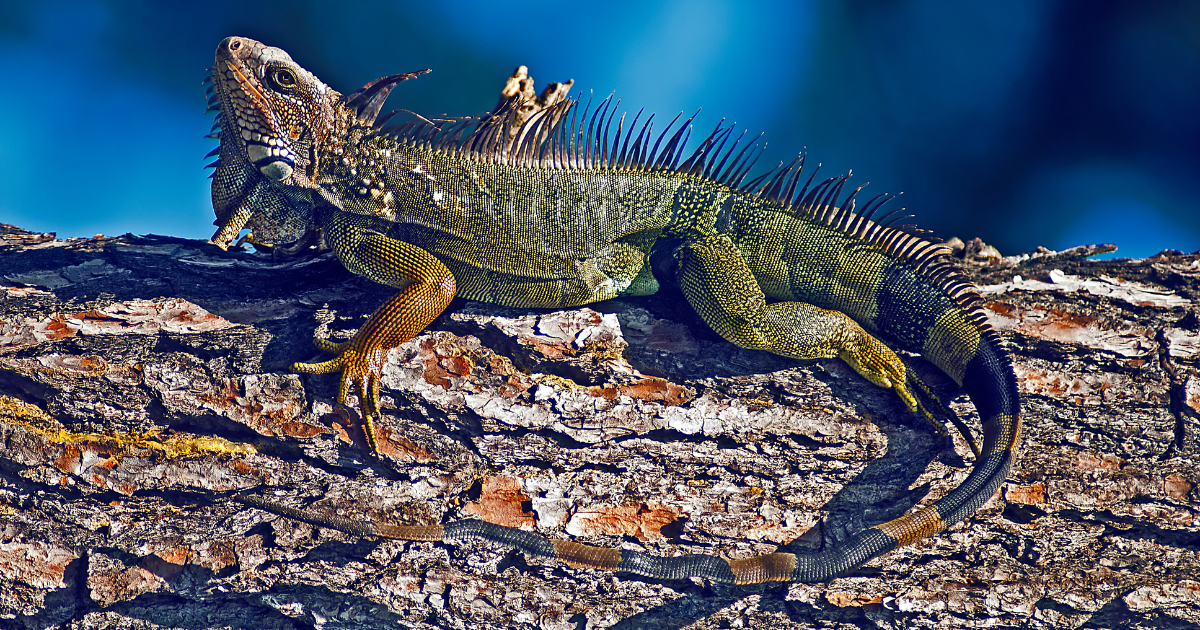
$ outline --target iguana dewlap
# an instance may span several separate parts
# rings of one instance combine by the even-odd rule
[[[518,307],[572,307],[617,296],[651,294],[662,284],[676,285],[709,326],[735,345],[802,359],[839,357],[876,385],[893,389],[909,408],[927,414],[922,401],[937,401],[890,348],[920,353],[964,388],[983,418],[983,444],[968,479],[933,505],[862,531],[831,549],[814,554],[777,553],[736,562],[703,555],[664,558],[555,540],[480,521],[461,521],[441,526],[402,526],[352,522],[247,496],[241,501],[276,513],[357,534],[416,540],[488,540],[581,566],[671,580],[697,576],[725,582],[822,581],[894,548],[933,534],[975,512],[1004,481],[1018,449],[1020,404],[1010,356],[978,306],[978,294],[947,260],[944,249],[872,216],[890,197],[880,194],[854,213],[855,190],[842,195],[848,176],[801,182],[803,159],[746,181],[757,151],[721,125],[690,154],[684,152],[690,119],[674,132],[651,133],[651,119],[625,125],[608,98],[595,108],[568,99],[524,117],[518,98],[484,117],[387,124],[377,116],[392,87],[415,74],[388,76],[344,97],[292,61],[285,51],[235,36],[219,43],[213,71],[220,143],[212,187],[218,229],[212,241],[225,248],[246,228],[248,242],[284,246],[318,229],[347,269],[398,289],[348,342],[315,342],[336,357],[321,364],[294,363],[295,372],[341,372],[339,404],[353,391],[360,401],[365,436],[374,450],[380,374],[388,350],[417,335],[455,296]]]

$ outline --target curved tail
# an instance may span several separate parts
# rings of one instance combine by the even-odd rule
[[[962,383],[983,419],[983,449],[970,475],[962,484],[932,505],[890,521],[860,531],[845,542],[830,549],[812,554],[773,553],[740,560],[728,560],[712,555],[656,556],[640,552],[593,546],[564,540],[552,540],[535,533],[475,520],[460,520],[443,525],[421,526],[391,525],[352,520],[291,507],[251,495],[238,495],[233,498],[238,502],[295,520],[356,535],[416,541],[456,543],[479,540],[514,548],[527,554],[558,560],[569,566],[621,572],[659,580],[675,580],[697,577],[721,583],[754,584],[774,581],[795,582],[821,582],[841,574],[891,550],[935,534],[976,512],[1002,484],[1013,463],[1019,442],[1020,406],[1010,357],[995,333],[987,330],[966,368]]]
[[[1020,439],[1020,403],[1010,355],[993,331],[988,330],[983,335],[974,357],[968,362],[963,377],[963,385],[983,420],[983,445],[974,467],[965,481],[932,505],[884,523],[863,530],[841,545],[820,553],[796,556],[796,565],[789,580],[803,582],[822,581],[854,568],[879,555],[935,534],[975,513],[1001,486],[1014,462]]]

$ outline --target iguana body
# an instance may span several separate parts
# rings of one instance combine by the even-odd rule
[[[865,530],[835,548],[813,555],[778,553],[736,562],[709,556],[660,557],[557,541],[477,520],[432,527],[354,523],[249,497],[241,501],[287,516],[358,534],[417,540],[485,539],[582,566],[666,579],[698,576],[724,582],[821,581],[850,569],[892,548],[928,536],[974,513],[1003,482],[1018,448],[1019,403],[1009,355],[977,306],[978,296],[945,259],[942,248],[869,219],[883,195],[853,213],[852,193],[842,198],[846,177],[800,186],[802,160],[744,184],[753,151],[723,150],[731,132],[720,127],[682,164],[685,125],[673,135],[652,136],[648,125],[614,123],[608,100],[594,110],[569,101],[550,106],[519,126],[515,105],[483,118],[384,126],[374,121],[393,85],[413,75],[388,76],[345,98],[296,65],[284,52],[244,38],[228,38],[218,46],[214,74],[223,127],[212,193],[220,227],[213,241],[225,247],[247,226],[253,244],[287,244],[317,227],[347,269],[399,289],[347,343],[316,342],[338,357],[322,364],[294,364],[297,372],[342,372],[339,404],[356,389],[369,445],[375,446],[373,420],[378,414],[378,379],[387,350],[415,336],[456,296],[524,308],[576,306],[621,295],[652,294],[660,283],[676,284],[711,328],[735,344],[797,358],[840,357],[875,384],[891,388],[915,411],[924,387],[882,340],[922,355],[963,386],[983,418],[984,446],[967,481],[932,506]]]

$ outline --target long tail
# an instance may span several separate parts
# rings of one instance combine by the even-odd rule
[[[236,495],[235,501],[292,519],[356,535],[404,540],[455,543],[478,540],[514,548],[531,555],[558,560],[572,567],[621,572],[658,580],[676,580],[697,577],[720,583],[753,584],[775,581],[792,582],[821,582],[846,572],[886,552],[937,533],[977,511],[1003,483],[1014,459],[1019,440],[1019,401],[1009,355],[994,335],[980,344],[964,375],[964,387],[985,420],[983,424],[984,447],[974,469],[963,483],[933,505],[860,532],[835,548],[812,554],[773,553],[740,560],[728,560],[712,555],[654,556],[640,552],[593,546],[573,542],[549,539],[537,534],[476,520],[460,520],[443,525],[421,526],[391,525],[352,520],[279,504],[253,495]]]
[[[1010,356],[994,332],[988,331],[967,366],[963,381],[964,387],[983,419],[983,446],[972,471],[965,481],[933,505],[859,532],[843,544],[823,552],[795,556],[795,566],[789,578],[773,578],[802,582],[820,582],[854,568],[881,554],[933,535],[975,513],[1001,486],[1014,462],[1020,439],[1020,402]]]

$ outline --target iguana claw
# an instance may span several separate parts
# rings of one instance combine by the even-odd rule
[[[341,371],[337,404],[345,411],[347,395],[353,392],[358,398],[361,411],[361,420],[364,436],[371,451],[378,454],[378,443],[374,419],[380,414],[379,387],[383,365],[386,360],[387,349],[377,345],[372,347],[367,343],[359,340],[359,334],[350,340],[339,343],[321,339],[313,339],[314,345],[324,352],[339,354],[335,359],[317,363],[298,362],[291,365],[290,371],[309,374],[322,374]]]
[[[975,455],[979,456],[979,445],[968,428],[912,370],[887,346],[864,331],[842,348],[839,357],[872,383],[893,390],[910,411],[920,414],[940,436],[949,436],[942,417],[948,419],[962,435]],[[937,404],[940,415],[934,413],[925,405],[926,400]]]

